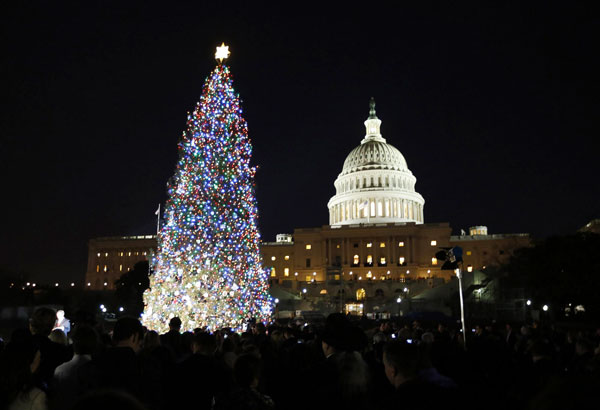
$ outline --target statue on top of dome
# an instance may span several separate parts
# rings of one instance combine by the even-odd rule
[[[371,97],[369,105],[370,106],[369,117],[367,118],[372,119],[377,119],[375,108],[375,104],[376,105],[374,97]]]

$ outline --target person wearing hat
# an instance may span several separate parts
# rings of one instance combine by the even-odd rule
[[[366,397],[368,380],[368,367],[357,350],[360,350],[361,341],[357,334],[362,332],[359,328],[353,327],[346,317],[340,314],[330,314],[327,319],[324,330],[321,334],[321,345],[325,360],[313,370],[314,389],[312,389],[320,407],[326,408],[362,409],[367,407]]]

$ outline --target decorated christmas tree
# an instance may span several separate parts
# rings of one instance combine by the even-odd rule
[[[178,316],[182,321],[182,329],[189,330],[199,327],[206,327],[210,330],[229,327],[240,332],[251,319],[264,322],[270,317],[272,304],[268,291],[268,272],[262,268],[259,250],[259,233],[257,227],[257,209],[254,191],[254,168],[250,166],[252,148],[248,135],[247,124],[243,117],[239,97],[234,91],[229,67],[222,62],[229,54],[228,47],[223,44],[217,51],[216,57],[220,62],[206,80],[201,98],[194,111],[188,115],[187,127],[179,144],[179,158],[175,173],[168,183],[168,197],[165,208],[164,223],[158,235],[158,248],[150,285],[144,296],[145,306],[143,324],[152,330],[165,331],[170,317]]]

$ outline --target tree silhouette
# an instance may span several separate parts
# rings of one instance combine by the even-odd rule
[[[516,250],[508,263],[501,268],[511,286],[522,286],[525,290],[526,296],[532,300],[537,307],[548,304],[555,314],[563,315],[565,308],[571,306],[573,310],[576,306],[581,305],[585,308],[586,316],[591,317],[600,312],[600,300],[597,296],[597,290],[600,286],[600,259],[598,255],[600,248],[600,235],[592,233],[579,233],[572,235],[551,237],[538,242],[533,246]]]
[[[133,269],[125,273],[115,282],[116,288],[116,298],[118,302],[124,309],[126,314],[131,316],[138,317],[144,311],[143,295],[144,291],[149,288],[149,261],[140,261],[134,265]]]

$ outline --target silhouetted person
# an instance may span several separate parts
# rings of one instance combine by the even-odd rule
[[[169,331],[166,333],[161,335],[160,338],[161,345],[165,347],[170,350],[176,360],[180,358],[182,352],[181,343],[181,335],[180,331],[182,323],[179,317],[172,317],[169,322]]]
[[[383,358],[386,376],[394,388],[394,393],[390,396],[388,405],[393,407],[412,408],[442,408],[457,403],[455,390],[442,388],[424,379],[419,377],[419,365],[421,361],[421,353],[419,347],[415,344],[411,344],[400,341],[393,341],[388,343],[384,349]]]
[[[30,318],[29,323],[29,327],[34,345],[39,349],[41,356],[40,366],[34,374],[34,378],[39,387],[46,390],[53,377],[56,367],[70,359],[71,355],[66,346],[50,341],[49,336],[54,326],[55,320],[55,311],[49,308],[42,307],[37,309]]]
[[[217,360],[214,355],[216,350],[216,341],[215,336],[208,333],[199,332],[194,335],[192,346],[193,354],[178,365],[177,370],[178,379],[177,388],[180,405],[187,403],[193,402],[196,409],[210,409],[213,402],[213,398],[225,392],[230,388],[232,383],[230,370],[226,366],[223,361]]]
[[[0,357],[0,408],[11,410],[44,410],[48,407],[46,403],[47,399],[45,392],[36,386],[33,375],[38,369],[41,360],[41,356],[40,352],[34,344],[32,339],[28,338],[17,343],[12,342],[8,344]]]
[[[98,355],[89,363],[84,366],[87,371],[87,388],[100,388],[124,391],[142,399],[141,390],[142,381],[139,361],[136,355],[140,350],[144,334],[141,323],[136,318],[126,317],[121,317],[114,326],[112,340],[115,347],[110,347]]]
[[[250,354],[245,354],[238,357],[234,366],[234,376],[236,384],[236,388],[228,394],[219,396],[215,403],[214,410],[267,410],[274,409],[274,404],[270,397],[262,394],[257,390],[259,383],[261,368],[261,361],[256,355]]]
[[[75,400],[85,392],[85,386],[82,382],[80,375],[80,370],[84,365],[92,360],[92,354],[95,353],[98,343],[98,335],[92,327],[85,325],[78,325],[72,336],[74,355],[71,360],[58,366],[55,371],[52,386],[53,395],[52,399],[53,407],[63,409],[69,408],[74,404]]]

